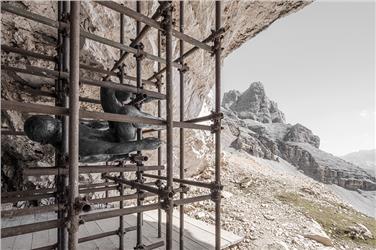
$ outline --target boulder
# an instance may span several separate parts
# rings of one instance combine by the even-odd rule
[[[303,236],[309,239],[314,240],[324,245],[325,246],[333,246],[333,243],[329,236],[327,235],[320,225],[320,224],[313,220],[312,220],[310,224],[306,226],[308,227],[307,228]]]
[[[357,222],[354,226],[350,226],[346,229],[345,233],[347,233],[351,238],[356,239],[366,240],[369,239],[373,239],[374,236],[373,236],[371,232],[367,227],[362,224],[358,223]]]

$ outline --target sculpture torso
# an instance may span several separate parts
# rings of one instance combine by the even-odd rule
[[[135,107],[128,105],[124,105],[119,102],[116,96],[116,91],[112,89],[101,87],[101,104],[104,111],[109,113],[124,114],[126,115],[130,113],[132,108],[135,109]],[[132,123],[118,122],[109,121],[109,126],[116,140],[119,142],[131,141],[136,139],[136,133],[137,129]]]

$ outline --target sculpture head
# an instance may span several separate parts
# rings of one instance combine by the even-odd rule
[[[115,95],[117,100],[121,103],[123,104],[127,104],[131,102],[135,97],[135,95],[134,94],[130,92],[120,91],[115,91]]]
[[[38,142],[42,144],[54,144],[58,143],[61,139],[61,122],[53,117],[45,115],[34,115],[27,119],[24,124],[24,131],[28,138],[34,141]]]

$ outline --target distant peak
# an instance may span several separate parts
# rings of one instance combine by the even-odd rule
[[[240,91],[232,90],[225,93],[223,97],[223,102],[222,106],[235,112],[238,114],[239,118],[246,119],[250,119],[258,121],[264,123],[285,123],[285,117],[282,111],[279,110],[276,102],[272,101],[267,97],[265,92],[264,85],[259,81],[250,84],[247,90],[242,93],[238,92]]]
[[[253,81],[250,85],[249,89],[253,89],[257,88],[258,89],[263,89],[264,91],[264,84],[263,86],[262,82],[258,81],[254,82]]]

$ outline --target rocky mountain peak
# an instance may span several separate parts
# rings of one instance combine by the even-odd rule
[[[284,114],[279,110],[276,102],[272,101],[267,97],[264,86],[261,82],[255,82],[250,85],[248,89],[242,93],[235,90],[230,91],[224,94],[223,101],[223,110],[225,117],[223,123],[227,129],[224,134],[229,147],[246,152],[251,155],[265,159],[279,161],[280,158],[288,162],[307,175],[318,181],[329,184],[334,184],[352,190],[376,190],[376,179],[374,171],[367,171],[349,162],[343,160],[319,149],[320,143],[320,138],[314,134],[311,130],[300,124],[291,125],[286,123]],[[231,132],[226,135],[226,131]]]
[[[269,99],[266,94],[263,84],[260,82],[254,82],[250,84],[248,89],[242,93],[236,90],[232,90],[224,94],[222,106],[235,112],[242,119],[250,119],[258,121],[264,123],[285,123],[285,116],[282,111],[279,110],[277,103]]]

